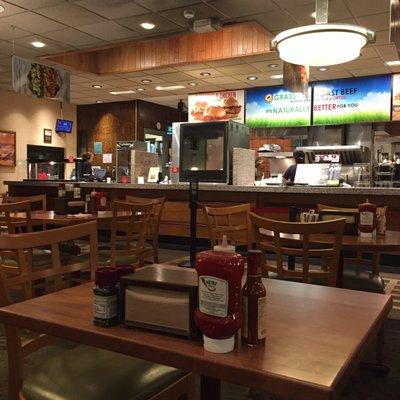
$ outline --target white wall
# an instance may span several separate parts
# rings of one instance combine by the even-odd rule
[[[9,180],[21,180],[27,177],[27,144],[53,146],[65,148],[65,156],[71,155],[76,156],[76,106],[72,104],[63,104],[63,118],[73,121],[73,133],[62,137],[54,132],[56,119],[60,117],[60,102],[53,100],[44,100],[22,95],[7,91],[0,91],[0,130],[16,131],[16,167],[8,167],[0,166],[0,193],[4,192],[8,189],[2,182]],[[53,129],[52,144],[45,144],[43,141],[43,128]],[[67,165],[66,176],[68,176],[74,164]]]

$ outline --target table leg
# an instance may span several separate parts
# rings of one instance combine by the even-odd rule
[[[200,400],[220,400],[221,398],[221,381],[217,379],[212,378],[202,375],[200,379],[201,379],[200,386]]]
[[[383,352],[384,348],[384,327],[382,326],[377,335],[376,350],[376,362],[361,362],[360,367],[361,369],[370,371],[380,375],[385,375],[390,372],[390,367],[384,363],[384,356]]]
[[[344,257],[343,252],[341,252],[339,261],[337,277],[337,287],[343,287],[343,280],[344,262]]]

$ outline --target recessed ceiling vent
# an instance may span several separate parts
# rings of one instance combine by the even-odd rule
[[[212,18],[208,18],[206,19],[196,20],[194,21],[192,26],[192,30],[197,33],[203,33],[217,31],[222,26],[221,22],[217,19]]]

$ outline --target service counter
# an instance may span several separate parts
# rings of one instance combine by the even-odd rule
[[[261,187],[237,186],[199,183],[199,202],[210,204],[236,204],[249,202],[256,211],[271,218],[288,220],[289,206],[295,206],[301,209],[307,209],[314,208],[319,203],[340,207],[354,207],[368,199],[376,205],[388,205],[387,224],[387,229],[400,230],[400,188],[356,188],[292,186],[286,187],[277,186]],[[189,184],[179,184],[164,185],[156,184],[124,184],[89,182],[81,182],[81,186],[83,195],[94,190],[107,192],[108,199],[123,199],[127,194],[144,197],[165,197],[166,199],[160,230],[161,235],[188,237],[190,212],[188,203],[189,195]],[[9,194],[15,196],[26,196],[45,193],[48,197],[48,209],[52,209],[52,199],[57,196],[58,183],[50,181],[7,181]],[[203,211],[198,210],[198,237],[208,237]]]

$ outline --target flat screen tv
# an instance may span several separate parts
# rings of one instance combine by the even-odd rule
[[[56,120],[56,124],[55,131],[58,133],[71,133],[72,131],[72,129],[73,121],[69,120],[59,119]]]

